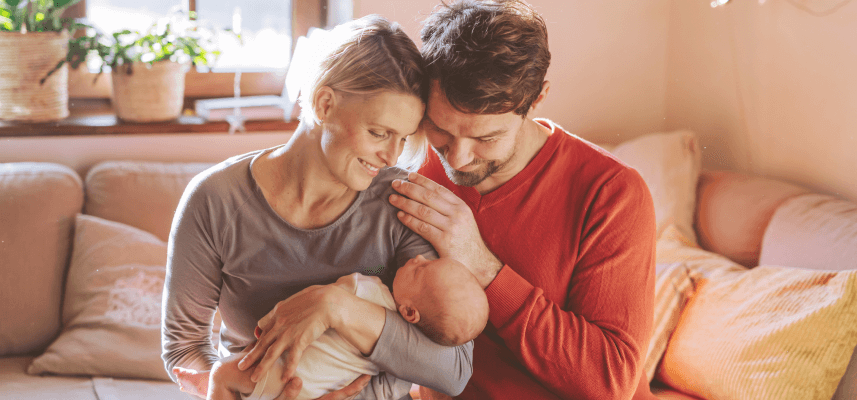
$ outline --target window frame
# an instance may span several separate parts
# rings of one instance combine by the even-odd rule
[[[201,72],[191,69],[185,77],[185,99],[229,97],[233,95],[235,72],[224,71],[220,72]],[[298,37],[305,35],[311,27],[325,27],[328,0],[291,0],[292,18],[292,49]],[[98,74],[87,71],[85,67],[81,67],[76,70],[69,70],[69,99],[110,99],[112,90],[111,83],[108,76],[97,77]],[[282,71],[272,71],[268,72],[241,72],[241,96],[272,95],[281,95],[284,85],[285,77]],[[64,12],[64,16],[72,18],[86,18],[86,0],[82,0]],[[186,0],[189,11],[196,11],[198,3],[207,0]]]

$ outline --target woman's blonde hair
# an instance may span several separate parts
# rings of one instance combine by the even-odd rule
[[[370,15],[338,26],[318,38],[314,37],[309,43],[316,52],[307,78],[302,87],[299,101],[301,108],[301,122],[311,127],[321,123],[315,112],[313,103],[320,88],[326,86],[332,89],[352,94],[371,95],[386,91],[415,95],[425,104],[427,97],[427,86],[424,62],[419,51],[414,43],[399,26],[378,15]],[[419,132],[408,138],[402,153],[397,161],[397,166],[412,171],[418,169],[425,160],[427,145],[425,135]]]

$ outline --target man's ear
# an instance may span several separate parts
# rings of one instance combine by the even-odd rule
[[[398,311],[407,322],[414,324],[418,323],[420,319],[420,315],[418,310],[411,304],[407,303],[408,304],[399,304]]]
[[[530,114],[543,103],[547,96],[550,90],[550,82],[546,80],[543,82],[541,91],[538,96],[534,101],[531,106],[528,112],[528,116]]]
[[[313,103],[313,110],[318,120],[322,122],[326,119],[336,103],[336,99],[335,92],[329,86],[324,86],[319,88],[315,95]]]

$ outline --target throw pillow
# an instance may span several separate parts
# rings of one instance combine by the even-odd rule
[[[620,144],[612,150],[612,154],[639,172],[649,188],[654,202],[658,236],[670,225],[675,225],[686,237],[696,242],[695,232],[693,228],[693,218],[696,205],[696,189],[701,167],[701,154],[695,134],[689,131],[675,131],[677,132],[649,134]]]
[[[694,292],[694,282],[691,276],[691,270],[683,263],[672,263],[670,264],[658,264],[656,270],[653,334],[650,340],[644,368],[649,382],[653,379],[656,368],[665,351],[670,337],[675,329],[682,311],[687,301]]]
[[[164,282],[167,248],[166,244],[152,234],[120,223],[85,215],[78,214],[76,218],[75,236],[66,287],[63,310],[63,329],[59,336],[42,355],[36,358],[28,368],[30,374],[51,373],[73,375],[86,375],[169,380],[161,356],[160,331],[161,299]]]
[[[765,266],[748,270],[720,256],[673,241],[658,247],[658,260],[681,259],[700,277],[696,292],[689,301],[680,317],[657,372],[657,378],[672,387],[701,398],[720,399],[831,399],[843,375],[857,341],[857,271],[822,271]]]

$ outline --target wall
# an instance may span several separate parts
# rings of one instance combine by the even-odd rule
[[[666,112],[666,127],[670,129],[688,127],[700,133],[705,166],[709,168],[735,169],[787,180],[857,201],[857,73],[857,42],[853,39],[857,26],[857,2],[838,0],[734,0],[722,7],[712,9],[706,0],[673,0],[669,23]]]
[[[547,102],[536,116],[551,118],[567,129],[590,140],[615,143],[642,134],[664,129],[666,81],[667,38],[670,2],[666,0],[633,1],[619,0],[586,1],[581,0],[529,0],[531,4],[545,17],[548,27],[552,61],[547,78],[552,86]],[[422,21],[440,0],[358,0],[355,5],[355,16],[377,13],[400,23],[408,34],[417,41]]]

